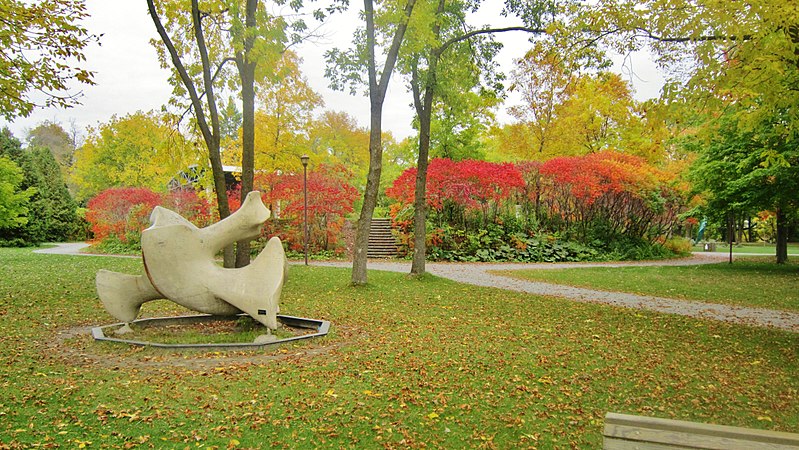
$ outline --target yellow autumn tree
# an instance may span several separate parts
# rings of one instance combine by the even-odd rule
[[[325,111],[311,123],[309,128],[310,150],[315,157],[322,161],[334,164],[340,164],[348,168],[355,176],[357,180],[365,180],[369,162],[369,133],[367,129],[359,126],[354,118],[345,112]]]
[[[633,98],[630,85],[617,74],[608,72],[555,79],[551,74],[542,81],[531,75],[526,78],[526,83],[531,85],[525,87],[523,73],[534,72],[539,67],[552,65],[545,61],[532,61],[528,58],[519,61],[515,74],[519,87],[533,93],[538,92],[534,88],[546,88],[544,93],[531,94],[525,93],[522,104],[514,106],[511,111],[519,121],[492,132],[499,141],[500,153],[507,155],[510,159],[547,160],[557,156],[573,156],[589,154],[609,149],[643,157],[652,162],[661,161],[665,154],[665,142],[668,138],[668,131],[660,114],[660,110],[655,103],[642,104]]]
[[[256,97],[255,127],[255,147],[254,168],[256,172],[267,173],[278,171],[295,171],[301,168],[298,156],[309,152],[308,130],[316,108],[323,106],[323,99],[309,85],[307,80],[300,70],[301,58],[291,51],[285,51],[273,75],[259,81]],[[231,139],[224,141],[227,145],[223,157],[223,162],[228,165],[241,166],[240,149],[234,148],[238,143]]]
[[[85,142],[75,153],[73,166],[70,173],[71,181],[78,187],[77,200],[85,200],[110,187],[128,186],[133,187],[146,187],[156,191],[164,191],[170,179],[191,165],[203,163],[205,160],[200,153],[175,127],[173,117],[151,111],[134,113],[123,117],[113,116],[110,121],[89,129]]]

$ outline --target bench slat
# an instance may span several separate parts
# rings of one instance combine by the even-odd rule
[[[738,427],[705,424],[683,421],[612,413],[608,413],[605,420],[604,445],[605,450],[625,450],[630,449],[653,450],[687,448],[729,450],[778,450],[799,449],[799,435],[773,431],[749,429]]]

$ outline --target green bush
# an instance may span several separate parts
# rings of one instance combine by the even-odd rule
[[[681,238],[673,238],[661,243],[617,233],[613,234],[603,226],[596,226],[588,228],[594,238],[586,243],[578,242],[569,234],[534,232],[527,232],[519,220],[506,219],[475,230],[466,230],[445,224],[428,230],[428,255],[431,260],[475,262],[570,262],[588,261],[660,259],[687,254],[690,250],[689,242]]]
[[[32,245],[32,244],[24,239],[20,238],[12,238],[8,239],[0,239],[0,247],[19,247],[17,248],[28,247]]]
[[[682,255],[682,256],[690,254],[692,249],[692,245],[691,240],[683,237],[676,236],[668,239],[664,242],[663,246],[672,253],[676,255]]]
[[[483,228],[472,232],[454,228],[447,225],[433,230],[430,246],[428,250],[429,257],[434,260],[485,262],[558,262],[591,261],[601,259],[601,254],[594,249],[579,243],[563,240],[554,235],[538,234],[532,236],[521,231],[512,223],[500,224],[492,223]]]
[[[140,241],[138,240],[124,242],[115,235],[111,235],[102,240],[96,242],[89,248],[93,252],[107,254],[140,254],[141,252]]]

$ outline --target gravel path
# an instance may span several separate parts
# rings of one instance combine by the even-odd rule
[[[616,263],[564,263],[560,264],[478,263],[426,263],[428,273],[459,282],[480,286],[491,287],[540,295],[561,297],[576,301],[608,304],[621,307],[647,310],[756,326],[769,326],[799,333],[799,313],[759,308],[734,306],[616,292],[612,292],[518,279],[490,273],[494,271],[530,269],[550,270],[555,269],[591,267],[658,266],[678,266],[715,263],[726,260],[727,255],[707,254],[696,254],[689,258],[672,260]],[[399,262],[369,261],[368,269],[410,273],[410,263]],[[326,266],[351,267],[351,262],[313,262],[314,265]]]
[[[659,261],[611,263],[426,263],[426,269],[431,274],[459,282],[479,286],[491,287],[540,295],[561,297],[576,301],[599,303],[628,308],[641,309],[756,326],[769,326],[799,333],[799,313],[759,308],[733,306],[634,294],[604,291],[540,282],[523,280],[490,273],[494,271],[529,269],[544,270],[591,267],[660,266],[678,266],[715,263],[725,261],[728,255],[717,253],[698,253],[689,258]],[[368,263],[368,269],[410,273],[410,262],[381,261],[373,260]],[[52,248],[36,250],[36,253],[87,255],[79,251],[88,245],[81,243],[59,244]],[[351,262],[313,262],[312,265],[336,267],[351,267]]]
[[[60,254],[81,255],[87,255],[79,252],[83,249],[89,246],[89,244],[82,242],[78,242],[76,243],[58,243],[52,244],[54,247],[39,249],[33,251],[34,253],[51,254]]]

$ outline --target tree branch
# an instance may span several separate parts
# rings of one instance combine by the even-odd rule
[[[750,40],[754,37],[750,35],[737,36],[735,35],[728,36],[722,35],[707,35],[692,37],[663,37],[652,33],[652,31],[641,28],[635,28],[636,31],[643,33],[644,37],[661,42],[679,43],[696,42],[721,41],[726,40],[738,41],[745,40]]]
[[[476,30],[474,30],[463,35],[454,37],[445,42],[440,48],[442,53],[449,47],[457,43],[471,38],[477,35],[499,33],[513,31],[521,31],[533,34],[545,34],[546,30],[540,28],[536,28],[519,26],[514,27],[496,28],[491,28]]]
[[[384,67],[379,84],[379,91],[383,99],[387,90],[390,77],[397,60],[400,47],[403,40],[406,29],[415,4],[416,0],[408,0],[404,9],[405,17],[404,22],[400,23],[397,30],[394,35],[391,45],[387,54],[387,58]]]
[[[151,17],[156,27],[157,31],[168,51],[170,55],[172,62],[189,94],[193,108],[194,108],[197,121],[206,142],[210,143],[213,139],[208,126],[202,106],[201,101],[193,81],[186,70],[172,41],[165,29],[155,8],[154,0],[147,0],[148,9]]]
[[[213,89],[213,80],[210,71],[210,65],[208,53],[204,35],[202,29],[201,16],[198,0],[192,0],[192,13],[194,25],[193,28],[198,51],[201,59],[203,78],[211,122],[212,129],[210,133],[214,138],[216,143],[215,147],[218,148],[219,136],[219,127],[218,114],[215,97]]]

